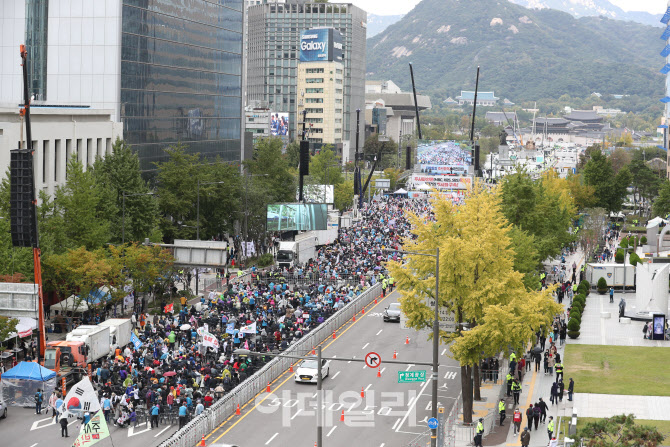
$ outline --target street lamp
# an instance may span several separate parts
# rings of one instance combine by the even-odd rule
[[[223,184],[224,182],[223,181],[213,182],[200,182],[200,179],[198,179],[197,184],[197,213],[196,236],[196,240],[200,240],[199,234],[200,226],[200,185],[202,185]]]
[[[152,196],[156,194],[152,192],[146,193],[139,193],[127,194],[124,190],[122,193],[123,200],[122,201],[122,210],[123,208],[122,215],[122,244],[125,244],[125,201],[126,197],[141,196],[143,196],[147,195]]]
[[[438,413],[437,405],[438,385],[438,370],[439,364],[438,360],[439,342],[439,247],[437,247],[435,255],[426,253],[414,252],[398,250],[384,250],[387,252],[393,252],[397,253],[431,257],[435,258],[435,275],[436,279],[435,288],[435,299],[433,329],[433,337],[432,376],[432,408],[431,417],[437,419]],[[437,428],[431,430],[431,447],[437,447]]]

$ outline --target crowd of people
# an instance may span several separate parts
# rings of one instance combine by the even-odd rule
[[[225,292],[207,291],[200,301],[182,304],[152,315],[134,313],[131,319],[137,342],[116,348],[116,352],[93,365],[92,374],[106,420],[114,425],[125,426],[146,417],[153,429],[164,419],[179,420],[180,428],[246,379],[272,358],[262,353],[284,350],[307,334],[373,284],[381,281],[384,291],[393,286],[393,280],[385,269],[385,260],[398,258],[398,254],[386,251],[399,248],[402,238],[410,236],[410,225],[404,211],[411,211],[426,218],[432,218],[428,202],[418,199],[386,198],[367,205],[361,210],[362,218],[350,227],[341,229],[337,241],[319,249],[315,259],[289,270],[272,269],[262,275],[253,267],[252,282],[228,282]],[[55,410],[62,404],[62,396],[55,392],[49,399],[49,408],[54,409],[53,417],[60,420]],[[286,278],[302,278],[299,284]],[[258,355],[252,355],[240,349],[252,351]],[[210,336],[206,342],[203,334]]]

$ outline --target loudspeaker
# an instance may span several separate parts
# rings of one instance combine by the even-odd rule
[[[406,170],[410,170],[411,168],[411,164],[412,150],[411,146],[407,146],[406,149]]]
[[[474,164],[475,176],[477,177],[481,177],[480,168],[480,146],[478,142],[475,142],[474,147]]]
[[[33,247],[37,242],[36,210],[33,202],[34,196],[33,163],[32,151],[24,149],[10,150],[10,222],[11,234],[13,246],[20,247]]]
[[[309,162],[310,160],[309,141],[304,140],[300,140],[300,167],[299,174],[302,176],[309,176]]]

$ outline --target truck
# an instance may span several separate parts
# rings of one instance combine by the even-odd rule
[[[334,243],[338,239],[339,231],[339,217],[337,213],[329,213],[328,218],[327,226],[325,230],[313,230],[302,233],[295,236],[294,241],[281,241],[279,245],[276,264],[281,268],[289,268],[293,267],[298,263],[304,264],[311,259],[315,258],[318,247]]]
[[[122,348],[130,343],[132,324],[130,319],[113,318],[104,321],[99,324],[99,326],[107,326],[110,330],[110,351],[113,351],[117,348]]]
[[[58,381],[65,377],[67,385],[78,382],[81,377],[87,373],[87,365],[102,358],[110,353],[110,330],[109,326],[86,325],[78,327],[68,334],[65,341],[53,341],[46,344],[43,366],[56,372]]]
[[[626,265],[614,263],[588,263],[586,266],[586,279],[590,284],[592,288],[596,287],[598,281],[601,277],[605,279],[608,287],[623,287],[625,282],[625,286],[631,288],[635,286],[635,266],[631,265]]]

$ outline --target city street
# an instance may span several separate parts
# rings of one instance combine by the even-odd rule
[[[398,299],[399,293],[393,293],[370,307],[364,316],[344,326],[335,340],[329,339],[322,345],[324,357],[338,357],[363,359],[368,352],[377,352],[381,358],[381,377],[377,377],[378,368],[372,369],[359,362],[331,361],[329,375],[323,382],[325,411],[323,433],[324,445],[355,445],[378,446],[402,445],[428,432],[427,421],[431,414],[430,366],[385,364],[384,359],[391,360],[395,349],[399,361],[431,362],[431,342],[427,340],[428,331],[403,330],[398,323],[384,323],[382,317],[384,308]],[[293,374],[287,371],[273,384],[271,393],[262,393],[255,400],[243,406],[240,416],[233,416],[207,437],[207,444],[218,442],[252,446],[313,445],[316,439],[316,418],[314,410],[316,403],[315,384],[295,383]],[[457,362],[447,357],[446,347],[441,347],[438,403],[448,413],[460,390],[460,372]],[[398,371],[415,371],[426,370],[426,382],[398,384]],[[360,398],[362,388],[366,397]],[[340,420],[344,410],[344,423]],[[404,343],[409,336],[409,344]]]

